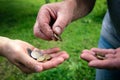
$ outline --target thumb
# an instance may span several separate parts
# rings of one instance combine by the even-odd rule
[[[23,64],[24,64],[24,66],[31,70],[35,72],[41,72],[43,69],[41,64],[26,54],[25,54],[21,56],[20,55],[20,60],[17,61],[20,62]],[[23,58],[23,56],[24,56],[24,57]]]
[[[59,35],[63,32],[65,27],[72,21],[65,15],[60,14],[59,16],[58,14],[58,17],[52,28],[53,28],[53,32],[54,32]]]

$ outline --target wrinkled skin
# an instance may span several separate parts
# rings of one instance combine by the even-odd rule
[[[105,49],[93,48],[90,50],[83,50],[81,56],[80,57],[88,62],[88,65],[95,68],[110,69],[120,69],[120,48],[114,49]],[[104,54],[106,58],[105,60],[100,60],[95,57],[96,52],[97,53]]]
[[[60,64],[64,62],[67,58],[68,59],[69,56],[68,55],[65,51],[60,51],[60,49],[58,48],[53,48],[46,50],[41,50],[44,52],[42,53],[49,54],[52,56],[52,59],[43,63],[41,62],[39,62],[35,60],[28,55],[27,48],[30,48],[32,51],[34,48],[34,47],[28,43],[20,40],[12,40],[8,39],[4,45],[1,50],[1,54],[0,55],[5,57],[12,63],[18,67],[22,72],[27,73],[41,72],[42,71],[56,67]]]
[[[42,39],[50,41],[48,40],[54,40],[54,36],[53,33],[56,33],[57,35],[61,35],[67,25],[73,21],[88,14],[93,8],[95,1],[96,0],[65,0],[60,2],[54,3],[46,4],[41,7],[38,13],[38,14],[35,25],[34,26],[34,32],[35,36],[36,36]]]
[[[67,25],[67,24],[71,22],[72,13],[71,13],[66,9],[68,9],[70,8],[65,5],[64,4],[63,2],[59,3],[55,3],[49,4],[42,6],[42,7],[39,12],[37,18],[34,28],[34,33],[36,36],[45,40],[50,40],[54,39],[53,32],[55,32],[55,33],[60,35],[64,29]],[[64,10],[65,9],[67,10]],[[65,14],[67,15],[64,15]],[[56,29],[58,30],[55,30]]]

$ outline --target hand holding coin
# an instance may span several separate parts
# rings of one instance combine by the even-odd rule
[[[27,49],[28,53],[30,57],[31,57],[39,62],[45,62],[51,60],[54,56],[55,55],[60,55],[58,53],[60,52],[59,48],[55,48],[46,50],[40,50],[36,48],[35,48],[32,50],[28,48]],[[57,52],[57,53],[56,54],[56,52]]]
[[[81,58],[88,62],[88,65],[91,67],[97,68],[110,69],[120,69],[120,64],[119,66],[120,60],[120,48],[114,49],[103,49],[97,48],[93,48],[89,50],[83,50],[81,56]]]
[[[30,58],[37,64],[32,66],[38,66],[42,69],[41,70],[36,68],[34,69],[37,69],[36,72],[40,72],[44,70],[50,69],[56,67],[62,63],[67,59],[69,58],[69,55],[64,51],[62,51],[58,48],[53,48],[45,50],[41,50],[36,48],[32,49],[27,48],[27,50],[29,57]]]
[[[28,43],[24,41],[19,40],[15,40],[3,37],[0,37],[1,39],[1,43],[3,44],[2,49],[1,47],[2,52],[1,56],[3,56],[9,60],[12,64],[16,65],[16,67],[18,67],[22,72],[27,73],[41,72],[42,71],[56,67],[62,63],[67,59],[68,59],[69,56],[68,55],[65,51],[61,51],[59,48],[55,48],[44,50],[40,50],[35,48],[35,47]],[[40,58],[40,56],[44,56],[46,58],[41,59],[43,58]],[[34,51],[33,53],[31,52]],[[44,62],[39,62],[42,61]],[[38,53],[39,51],[39,55]]]

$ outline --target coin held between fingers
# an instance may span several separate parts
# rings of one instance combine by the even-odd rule
[[[58,41],[62,41],[62,38],[58,35],[55,33],[53,33],[53,38],[54,36],[53,40]]]
[[[61,28],[58,26],[57,25],[54,29],[53,34],[53,40],[58,41],[62,41],[62,37],[61,39],[60,35],[57,34],[61,34]]]

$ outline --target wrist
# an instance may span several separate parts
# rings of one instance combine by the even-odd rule
[[[73,13],[72,20],[76,20],[77,19],[85,16],[91,12],[94,6],[96,0],[64,0],[66,3],[67,1],[67,3],[70,8],[68,9],[73,10]]]
[[[66,5],[70,7],[70,9],[74,9],[77,8],[77,0],[63,0],[66,4]]]
[[[79,5],[78,0],[63,0],[63,1],[65,5],[64,10],[66,6],[66,11],[69,11],[67,12],[71,14],[70,17],[71,15],[71,20],[74,20],[74,16],[76,16],[76,14],[78,11],[80,9],[78,3]]]
[[[10,41],[10,39],[9,38],[0,36],[0,56],[4,56],[4,53],[6,49],[6,47]]]

